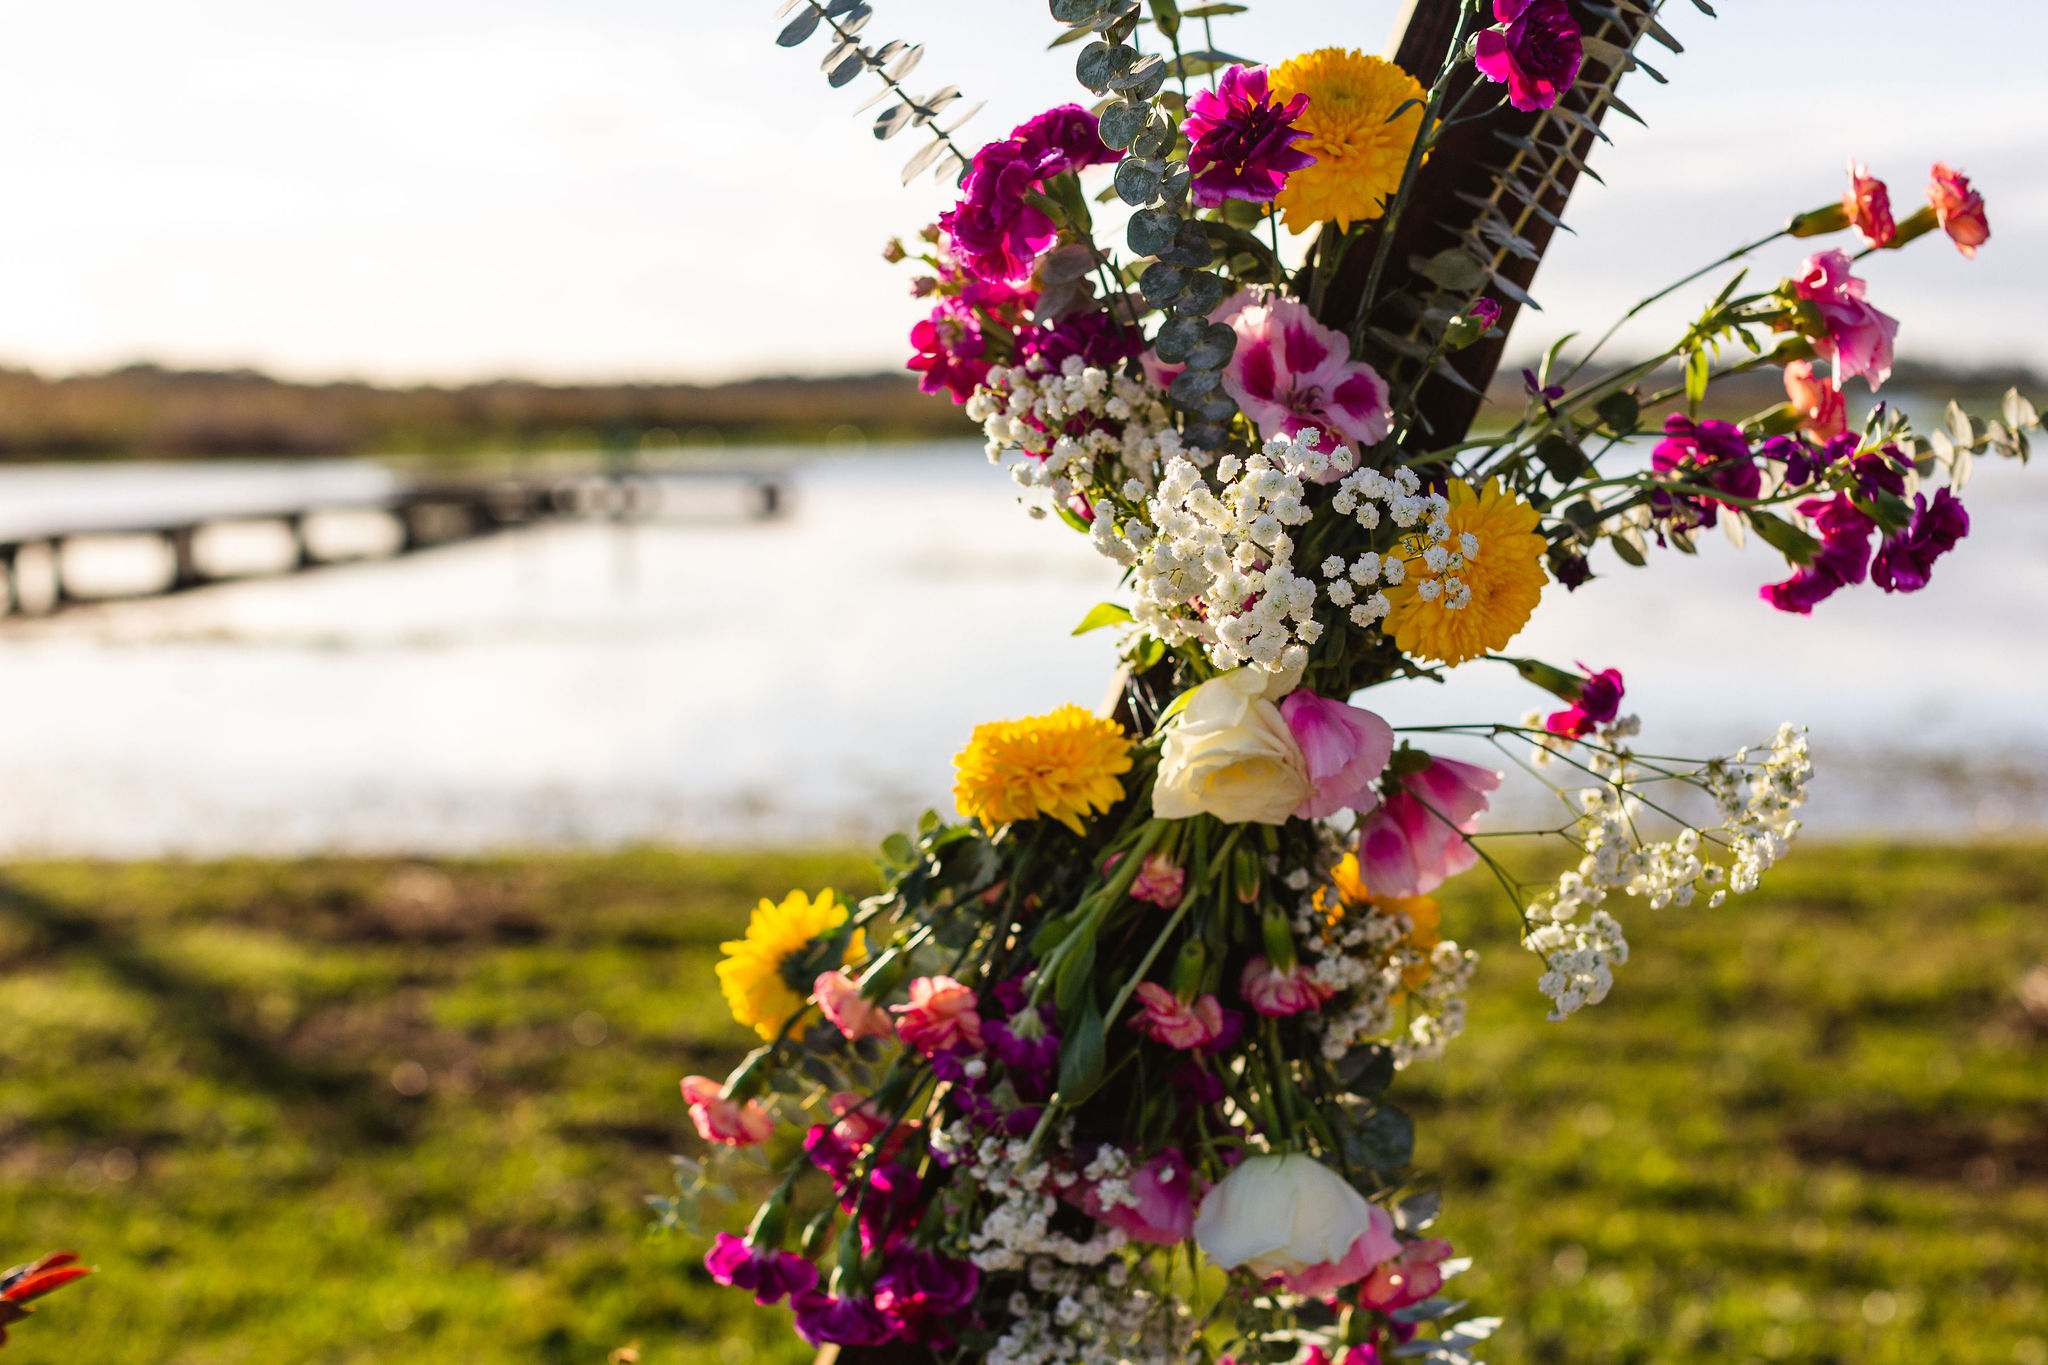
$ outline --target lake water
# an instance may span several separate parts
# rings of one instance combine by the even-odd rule
[[[790,514],[772,522],[557,523],[414,556],[0,623],[0,852],[110,855],[472,850],[656,840],[709,843],[868,839],[949,800],[951,757],[977,721],[1100,700],[1113,664],[1109,633],[1071,638],[1072,624],[1116,589],[1114,572],[1067,529],[1024,516],[1006,477],[968,443],[831,455],[795,451]],[[2048,824],[2048,473],[1983,462],[1967,494],[1974,534],[1918,596],[1855,589],[1803,619],[1775,614],[1755,598],[1756,585],[1783,574],[1775,555],[1711,540],[1696,559],[1667,553],[1639,572],[1601,555],[1603,576],[1574,595],[1553,588],[1516,651],[1624,670],[1647,750],[1706,754],[1761,740],[1786,718],[1810,725],[1820,768],[1811,825],[1943,837]],[[192,464],[123,480],[119,468],[0,470],[0,509],[95,497],[145,509],[289,476],[267,467]],[[1460,668],[1449,685],[1408,684],[1376,691],[1371,704],[1399,725],[1514,718],[1548,701],[1499,665]],[[331,462],[299,476],[374,491],[385,477],[369,463]]]

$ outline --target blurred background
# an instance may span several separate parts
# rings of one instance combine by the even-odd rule
[[[1116,575],[1058,523],[1032,522],[952,404],[918,394],[900,364],[919,305],[879,251],[951,202],[946,185],[897,183],[909,141],[877,143],[805,49],[777,50],[769,4],[86,0],[0,7],[0,519],[0,856],[0,1263],[71,1242],[106,1269],[16,1332],[25,1361],[796,1359],[782,1325],[709,1291],[688,1239],[645,1244],[641,1208],[688,1129],[672,1087],[740,1044],[710,991],[709,961],[759,894],[873,881],[854,849],[950,798],[950,757],[977,721],[1100,699],[1114,658],[1106,635],[1068,635]],[[1718,541],[1551,596],[1517,650],[1623,670],[1647,746],[1704,756],[1809,723],[1819,766],[1806,849],[1756,905],[1639,920],[1638,959],[1607,1006],[1547,1027],[1503,906],[1470,887],[1453,933],[1489,948],[1466,1046],[1407,1086],[1460,1238],[1483,1257],[1470,1292],[1511,1321],[1494,1360],[1960,1360],[2048,1365],[2048,906],[2047,480],[1986,460],[1965,492],[1973,535],[1920,595],[1845,592],[1804,620],[1757,601],[1778,559]],[[1785,6],[1729,2],[1716,20],[1677,4],[1666,23],[1686,48],[1624,91],[1649,126],[1611,126],[1513,340],[1513,364],[1840,190],[1853,156],[1914,204],[1934,159],[1965,169],[1987,197],[1994,238],[1972,262],[1937,239],[1868,261],[1872,301],[1903,320],[1891,399],[1931,426],[1952,397],[1984,416],[2011,385],[2047,407],[2048,127],[2037,117],[2044,19],[2016,0]],[[928,45],[913,86],[964,88],[971,146],[1080,91],[1036,0],[880,0],[868,34]],[[1260,61],[1334,43],[1380,49],[1397,4],[1270,0],[1216,27],[1220,46]],[[1397,725],[1515,717],[1545,701],[1504,668],[1376,700]],[[1719,279],[1649,312],[1620,347],[1658,345]],[[1769,279],[1797,266],[1796,243],[1757,258]]]

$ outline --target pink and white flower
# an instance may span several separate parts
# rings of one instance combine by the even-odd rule
[[[1305,430],[1318,430],[1317,449],[1334,458],[1322,481],[1333,482],[1356,465],[1359,446],[1377,444],[1392,430],[1387,384],[1371,366],[1351,359],[1346,337],[1318,322],[1300,300],[1246,290],[1213,315],[1237,331],[1239,342],[1223,374],[1222,386],[1264,438],[1290,437]]]
[[[1357,1282],[1400,1251],[1390,1214],[1365,1199],[1343,1177],[1306,1155],[1253,1156],[1238,1165],[1204,1196],[1192,1233],[1203,1251],[1225,1270],[1242,1266],[1265,1278],[1278,1277],[1292,1293],[1322,1298],[1345,1285]]]
[[[757,1101],[735,1102],[726,1097],[722,1084],[708,1077],[693,1075],[681,1080],[681,1093],[688,1104],[692,1120],[701,1137],[708,1142],[739,1147],[758,1145],[767,1140],[773,1129],[772,1119]]]
[[[903,1042],[927,1057],[964,1047],[977,1052],[983,1048],[976,997],[972,989],[948,976],[921,977],[910,982],[908,1003],[891,1007],[899,1017],[897,1031]]]
[[[1372,788],[1394,752],[1394,736],[1390,724],[1377,714],[1297,688],[1281,702],[1281,712],[1304,756],[1307,775],[1315,790],[1295,811],[1303,819],[1322,819],[1344,808],[1370,812],[1379,802]]]
[[[1198,1178],[1180,1151],[1169,1148],[1122,1177],[1123,1189],[1114,1203],[1104,1198],[1105,1191],[1100,1181],[1081,1190],[1079,1204],[1094,1218],[1123,1232],[1134,1241],[1156,1245],[1175,1245],[1187,1239],[1193,1232]]]
[[[1500,773],[1449,759],[1433,758],[1428,769],[1407,777],[1361,825],[1357,844],[1361,877],[1375,895],[1393,897],[1421,896],[1475,864],[1479,855],[1466,836],[1476,828],[1479,815],[1488,808],[1488,796],[1503,780]]]
[[[1442,1263],[1453,1254],[1451,1242],[1433,1238],[1407,1243],[1397,1256],[1378,1265],[1359,1286],[1358,1301],[1364,1307],[1384,1312],[1392,1312],[1426,1300],[1436,1293],[1444,1283]]]
[[[1794,285],[1797,296],[1812,303],[1825,323],[1825,335],[1813,338],[1816,353],[1833,363],[1833,384],[1838,390],[1849,376],[1864,375],[1875,392],[1891,372],[1898,321],[1864,301],[1868,283],[1852,275],[1852,262],[1845,252],[1837,249],[1810,255]]]

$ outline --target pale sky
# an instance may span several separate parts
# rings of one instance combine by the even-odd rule
[[[0,0],[0,364],[64,373],[146,359],[185,366],[255,366],[295,377],[455,381],[511,374],[543,379],[694,379],[897,367],[916,306],[876,251],[891,233],[912,233],[949,201],[944,187],[898,188],[896,171],[913,142],[875,143],[851,113],[870,87],[828,88],[817,68],[823,45],[776,49],[773,0],[70,0],[61,6]],[[1546,311],[1521,325],[1523,346],[1570,328],[1596,327],[1627,302],[1785,216],[1838,195],[1852,153],[1892,182],[1902,213],[1918,202],[1930,161],[1944,157],[1972,174],[1987,196],[1994,237],[1972,264],[1939,240],[1871,263],[1871,300],[1902,318],[1901,353],[1929,359],[2021,359],[2048,370],[2048,128],[2038,67],[2048,20],[2022,0],[1718,0],[1718,22],[1672,0],[1666,18],[1689,52],[1651,55],[1673,84],[1631,76],[1622,93],[1651,126],[1621,125],[1593,161],[1609,186],[1585,185],[1535,290]],[[1044,0],[876,0],[869,36],[926,42],[920,89],[955,82],[990,105],[962,136],[983,142],[1050,104],[1088,98],[1071,77],[1071,48],[1048,55]],[[1393,0],[1253,0],[1253,12],[1218,27],[1219,44],[1265,61],[1331,43],[1381,49]],[[1797,249],[1766,259],[1772,274],[1796,265]]]

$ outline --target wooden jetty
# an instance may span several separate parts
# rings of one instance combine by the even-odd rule
[[[186,498],[168,511],[146,513],[81,506],[0,522],[0,615],[46,615],[77,605],[170,595],[224,582],[295,574],[332,566],[403,556],[546,523],[579,520],[623,523],[675,519],[719,486],[726,515],[757,520],[776,518],[789,507],[788,469],[758,464],[715,466],[691,464],[545,477],[518,476],[466,479],[342,481],[341,486],[286,486],[226,497],[205,508]],[[78,590],[66,565],[67,551],[82,542],[155,540],[162,548],[166,570],[153,585],[109,593]],[[288,538],[289,550],[262,567],[225,570],[209,564],[201,549],[209,532],[266,524]],[[308,531],[324,518],[367,515],[389,522],[383,551],[333,553]]]

